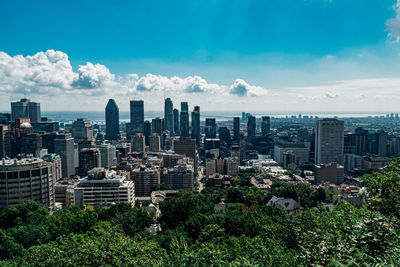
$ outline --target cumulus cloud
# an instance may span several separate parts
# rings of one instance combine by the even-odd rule
[[[336,94],[330,92],[327,92],[325,95],[325,97],[331,99],[336,98],[340,95]]]
[[[0,52],[0,91],[13,92],[21,93],[26,92],[41,94],[45,93],[47,94],[65,92],[69,90],[80,89],[94,89],[106,86],[112,84],[114,77],[104,65],[88,63],[79,67],[77,74],[73,70],[67,54],[60,51],[50,50],[45,52],[39,52],[32,56],[27,56],[17,55],[12,57],[3,52]]]
[[[396,6],[395,4],[394,8],[396,12],[396,17],[391,19],[387,20],[386,24],[388,28],[389,34],[388,33],[389,37],[390,37],[397,41],[397,42],[400,41],[400,1],[398,0]]]
[[[233,84],[230,88],[230,92],[235,95],[244,96],[259,96],[267,94],[267,90],[263,87],[250,85],[243,80],[241,79],[236,79]]]

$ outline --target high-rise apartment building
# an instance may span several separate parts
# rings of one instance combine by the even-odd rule
[[[150,195],[152,191],[156,190],[157,186],[158,185],[160,180],[160,176],[158,171],[153,169],[148,169],[144,167],[139,168],[132,171],[134,183],[135,183],[135,195],[138,197],[143,197],[150,196]]]
[[[132,146],[132,152],[136,152],[143,153],[145,152],[145,136],[143,134],[139,133],[132,138],[132,143],[131,148]]]
[[[119,120],[119,109],[114,99],[110,99],[107,104],[107,105],[105,109],[106,129],[106,134],[105,139],[110,140],[118,140],[120,139]]]
[[[171,99],[170,98],[166,98],[168,99],[165,99],[164,112],[164,130],[168,130],[171,136],[175,135],[174,134],[174,120],[173,107],[173,103]]]
[[[102,144],[97,146],[100,152],[100,159],[101,159],[100,163],[100,167],[101,167],[107,170],[116,165],[116,147],[110,144]]]
[[[316,122],[315,147],[315,161],[316,165],[324,164],[328,164],[332,162],[335,162],[339,164],[343,164],[344,150],[344,122],[336,119],[323,119]]]
[[[161,150],[161,142],[160,137],[157,133],[153,133],[149,138],[149,151],[152,152],[160,152]]]
[[[100,153],[99,149],[95,148],[83,148],[79,153],[79,175],[82,177],[87,175],[88,171],[93,170],[91,169],[96,168],[100,167],[101,160],[100,157]]]
[[[183,190],[192,191],[194,188],[194,174],[192,169],[190,166],[186,165],[187,166],[175,166],[177,167],[167,169],[165,173],[163,173],[162,178],[162,182],[169,186],[172,190]]]

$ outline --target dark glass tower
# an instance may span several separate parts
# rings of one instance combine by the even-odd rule
[[[110,99],[107,104],[106,108],[105,109],[106,129],[106,134],[105,138],[108,140],[118,140],[120,139],[119,120],[119,109],[114,99]]]
[[[248,117],[247,128],[247,136],[249,141],[250,141],[255,137],[256,133],[256,117],[254,116],[250,116]]]
[[[173,103],[171,99],[170,98],[166,98],[168,99],[165,99],[164,114],[164,130],[168,130],[171,136],[173,135],[174,131],[174,122],[173,107]]]
[[[192,119],[191,123],[192,129],[191,135],[192,133],[192,138],[196,140],[196,143],[198,147],[200,144],[201,135],[200,134],[200,108],[199,106],[195,106],[193,111],[192,114]]]
[[[181,102],[181,106],[180,121],[180,136],[185,137],[189,136],[189,118],[188,107],[188,103],[186,102]]]
[[[270,131],[270,117],[268,116],[263,116],[262,119],[261,126],[262,136],[267,136]]]
[[[216,123],[216,119],[214,118],[206,118],[205,125],[205,137],[208,138],[216,138],[217,128]]]
[[[143,133],[144,129],[144,104],[143,100],[131,100],[130,103],[130,118],[132,126],[132,134]]]
[[[240,117],[234,117],[233,120],[233,139],[236,144],[238,144],[240,137]]]
[[[174,123],[174,131],[175,135],[180,135],[180,127],[179,118],[180,120],[179,115],[179,111],[178,109],[174,109],[173,111]]]

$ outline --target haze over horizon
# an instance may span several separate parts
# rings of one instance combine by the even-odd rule
[[[357,112],[364,111],[379,112],[399,110],[400,89],[400,4],[393,0],[374,1],[370,0],[283,0],[279,1],[206,1],[200,2],[175,1],[169,3],[156,1],[120,1],[112,3],[106,1],[60,2],[0,1],[0,110],[9,110],[9,102],[25,96],[41,103],[43,110],[103,110],[109,98],[115,98],[121,110],[128,110],[130,99],[144,99],[146,110],[162,110],[164,95],[171,97],[177,107],[179,101],[188,101],[191,107],[199,104],[203,110],[218,111],[317,111],[335,112],[340,111]]]

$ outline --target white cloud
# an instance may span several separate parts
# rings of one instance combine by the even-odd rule
[[[267,90],[263,87],[250,85],[243,80],[241,79],[236,79],[233,84],[230,88],[230,92],[235,95],[244,96],[259,96],[267,94]]]
[[[104,65],[98,64],[93,64],[87,61],[86,65],[80,65],[77,75],[72,85],[80,88],[84,88],[91,89],[103,87],[108,85],[110,86],[114,85],[114,81],[115,77]]]
[[[400,39],[400,0],[398,0],[396,6],[395,4],[394,8],[396,12],[396,17],[394,18],[392,18],[386,21],[386,24],[388,28],[389,34],[387,35],[392,38],[398,42]]]

